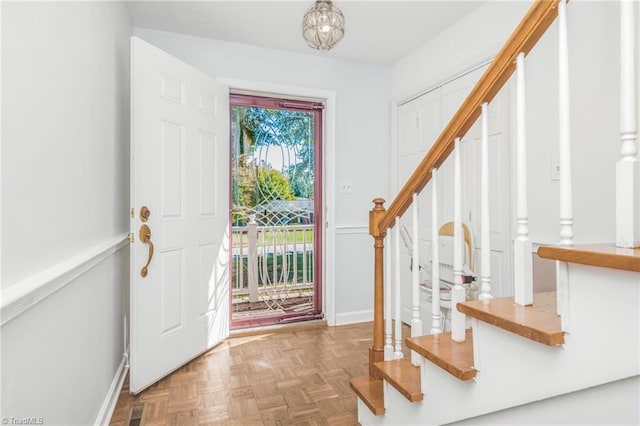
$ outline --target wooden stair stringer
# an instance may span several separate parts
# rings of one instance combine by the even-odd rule
[[[516,304],[513,297],[490,299],[488,303],[477,301],[462,302],[456,306],[459,311],[471,317],[540,343],[550,346],[560,345],[564,343],[564,333],[561,328],[560,318],[557,314],[555,292],[535,293],[532,306],[521,306]]]
[[[354,378],[350,382],[350,387],[363,402],[371,411],[376,416],[385,414],[383,386],[383,381],[380,379],[374,379],[368,376],[363,376]]]
[[[471,329],[467,329],[465,342],[454,342],[450,332],[409,338],[405,339],[407,346],[422,356],[460,380],[465,381],[472,380],[476,375],[476,371],[474,367],[473,346],[473,334]]]
[[[409,358],[378,362],[373,365],[381,373],[382,377],[407,399],[411,402],[417,402],[422,401],[423,397],[421,386],[420,367],[413,366]]]

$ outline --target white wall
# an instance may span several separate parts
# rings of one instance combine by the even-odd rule
[[[637,376],[630,378],[536,402],[449,424],[458,426],[467,425],[600,425],[631,425],[640,423],[640,412],[638,408],[638,401],[640,397],[640,378]]]
[[[129,121],[129,42],[131,23],[125,6],[119,3],[3,3],[2,8],[2,294],[2,417],[41,416],[46,424],[89,424],[95,422],[124,353],[123,318],[128,308],[128,247],[122,243],[128,229]],[[99,261],[85,272],[82,266],[95,255]]]
[[[335,210],[335,221],[329,225],[335,228],[335,252],[328,252],[326,262],[335,266],[334,298],[336,322],[372,319],[371,311],[373,304],[373,239],[368,236],[368,212],[373,206],[371,200],[378,196],[386,196],[388,192],[389,112],[390,69],[386,67],[293,53],[160,31],[136,28],[135,34],[171,54],[217,77],[321,90],[335,93],[335,156],[325,168],[334,170],[333,182],[352,181],[352,192],[348,194],[337,193],[337,188],[324,188],[336,192],[334,204],[326,207]],[[325,276],[325,282],[333,278]]]
[[[615,238],[615,164],[619,157],[619,8],[618,2],[578,2],[570,2],[567,8],[568,15],[571,92],[571,123],[574,218],[574,234],[576,242],[613,242]],[[551,160],[558,157],[557,94],[557,25],[554,25],[531,54],[527,74],[528,109],[529,173],[530,232],[534,241],[555,242],[559,239],[558,182],[550,179]]]
[[[430,87],[474,65],[492,57],[506,40],[528,8],[530,1],[508,1],[502,2],[488,1],[415,51],[398,61],[392,68],[392,95],[394,99],[404,99]]]
[[[21,5],[9,3],[4,7],[3,26],[3,202],[3,239],[7,250],[3,251],[3,289],[41,269],[52,266],[121,232],[128,228],[128,147],[124,142],[128,137],[128,17],[122,7],[82,4],[66,7],[60,3]]]
[[[568,7],[571,86],[571,103],[575,242],[601,242],[614,240],[615,179],[614,172],[619,149],[618,134],[618,50],[618,2],[571,1]],[[513,30],[531,2],[487,2],[433,40],[395,64],[392,70],[392,97],[397,101],[419,92],[495,54]],[[527,101],[528,121],[527,128],[529,163],[529,205],[530,235],[533,241],[550,243],[558,240],[559,227],[558,210],[558,182],[551,180],[551,160],[557,156],[558,127],[557,122],[557,24],[555,23],[527,58]]]

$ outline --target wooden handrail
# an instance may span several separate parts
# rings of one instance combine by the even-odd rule
[[[396,218],[403,215],[411,204],[414,193],[419,193],[431,179],[432,168],[440,167],[453,150],[455,139],[464,136],[480,116],[482,103],[490,102],[501,89],[514,72],[517,56],[521,53],[528,54],[558,15],[558,3],[565,0],[535,0],[533,4],[467,97],[391,204],[388,209],[384,209],[384,200],[380,198],[374,200],[375,207],[370,211],[369,224],[369,234],[374,237],[374,306],[373,343],[369,353],[369,374],[372,379],[382,379],[373,364],[383,360],[384,330],[383,308],[384,280],[383,260],[384,240],[387,230],[395,225]]]
[[[528,54],[557,16],[557,7],[559,0],[536,0],[465,100],[393,201],[386,210],[383,217],[378,217],[377,223],[370,226],[377,226],[376,234],[384,234],[386,230],[394,226],[396,217],[402,216],[411,204],[413,194],[418,193],[424,188],[431,178],[431,170],[440,166],[453,150],[455,138],[464,136],[480,116],[481,105],[486,102],[490,102],[501,89],[514,72],[517,55],[521,52]]]

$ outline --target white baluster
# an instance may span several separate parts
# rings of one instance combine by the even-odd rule
[[[259,299],[258,276],[258,257],[257,253],[258,225],[255,219],[255,215],[249,215],[249,221],[247,226],[248,244],[247,269],[249,298],[250,302],[257,302]]]
[[[307,241],[307,233],[303,231],[303,239],[302,243],[303,251],[302,261],[303,265],[303,283],[305,284],[309,283],[312,279],[310,279],[309,274],[308,262]]]
[[[282,245],[279,247],[282,252],[282,271],[280,281],[283,285],[286,285],[289,270],[288,253],[288,248],[287,237],[288,231],[284,227],[279,233],[282,237]]]
[[[481,275],[480,279],[481,283],[481,293],[478,298],[484,303],[488,303],[493,297],[491,294],[491,274],[490,265],[491,261],[489,201],[489,147],[488,124],[488,104],[483,102],[481,117],[482,127],[481,150]]]
[[[385,238],[384,255],[385,266],[384,293],[384,310],[385,332],[384,361],[393,359],[392,323],[391,298],[391,290],[392,286],[391,277],[391,250],[389,246],[391,239],[390,230],[387,238]]]
[[[412,273],[412,311],[411,334],[412,338],[423,335],[422,326],[422,322],[420,316],[420,270],[419,247],[419,203],[418,195],[414,193],[412,210],[413,214],[412,233],[413,242]],[[412,364],[417,366],[420,362],[420,355],[412,350]]]
[[[431,278],[432,284],[432,323],[431,334],[440,334],[443,328],[442,323],[443,319],[441,314],[440,299],[440,281],[439,258],[439,236],[438,213],[438,198],[437,169],[433,167],[432,172],[432,258],[432,263],[431,268],[432,274]]]
[[[279,283],[277,271],[277,248],[278,250],[277,243],[277,227],[272,227],[269,232],[271,234],[273,243],[272,244],[273,261],[272,266],[272,274],[273,284],[276,289]]]
[[[528,236],[527,176],[526,127],[525,86],[525,53],[520,53],[517,58],[516,67],[516,189],[517,207],[516,211],[517,221],[517,235],[514,241],[514,287],[515,303],[524,306],[533,304],[532,263],[532,244]]]
[[[451,292],[451,317],[452,339],[458,342],[465,342],[465,315],[461,313],[457,310],[457,304],[465,301],[465,291],[462,285],[463,251],[463,238],[461,218],[461,180],[460,138],[456,138],[454,152],[454,254],[454,264],[453,268],[454,278],[454,286]]]
[[[401,268],[400,245],[401,244],[400,237],[400,218],[396,216],[396,221],[395,242],[394,246],[395,252],[394,284],[395,292],[395,328],[394,332],[395,336],[395,349],[393,355],[393,359],[400,359],[405,357],[402,351],[402,331],[401,308]]]
[[[573,242],[573,228],[571,166],[570,156],[571,150],[570,137],[569,80],[566,0],[560,0],[558,8],[559,38],[559,149],[559,163],[560,229],[560,246],[571,246]],[[569,284],[569,272],[566,262],[556,261],[557,290],[557,305],[558,313],[561,317],[561,328],[565,331],[569,331]]]
[[[236,264],[235,269],[235,280],[234,284],[235,288],[242,290],[244,289],[244,268],[243,264],[244,262],[243,258],[244,254],[244,231],[240,231],[238,234],[238,238],[240,243],[239,246],[239,260]]]
[[[573,216],[571,169],[570,111],[569,80],[566,4],[565,0],[560,0],[558,10],[559,32],[559,168],[560,218],[560,245],[569,246],[573,244]]]
[[[262,227],[262,229],[258,231],[259,235],[261,234],[262,238],[262,242],[260,246],[262,255],[262,286],[263,290],[265,285],[270,285],[271,283],[269,276],[268,262],[266,261],[268,252],[269,252],[267,244],[268,244],[268,240],[267,236],[269,232],[267,227]]]
[[[292,257],[293,263],[293,283],[295,287],[298,284],[297,277],[298,270],[297,265],[298,265],[297,256],[298,251],[297,238],[299,234],[299,232],[305,233],[306,231],[307,230],[303,229],[299,231],[295,230],[293,232],[293,237],[292,241],[293,245],[293,259]]]
[[[621,113],[620,124],[621,158],[616,165],[616,246],[630,248],[640,246],[640,188],[635,185],[640,185],[640,164],[638,159],[637,134],[637,124],[636,71],[635,66],[636,62],[635,34],[634,21],[635,17],[634,2],[630,0],[622,0],[620,9],[621,13],[621,80],[620,91]]]

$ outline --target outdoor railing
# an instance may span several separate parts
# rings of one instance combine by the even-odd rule
[[[255,302],[276,297],[301,296],[313,288],[313,233],[314,225],[294,225],[260,226],[253,219],[245,226],[232,226],[233,257],[232,266],[232,285],[233,303]]]

